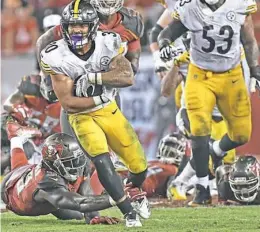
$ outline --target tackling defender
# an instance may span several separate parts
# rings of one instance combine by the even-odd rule
[[[214,106],[216,103],[228,126],[228,133],[222,137],[222,139],[213,143],[213,150],[216,158],[222,156],[228,151],[245,143],[249,140],[251,132],[251,114],[250,103],[240,63],[241,58],[240,41],[241,36],[251,76],[260,79],[260,73],[258,63],[258,49],[254,34],[252,20],[250,14],[256,11],[256,5],[254,1],[250,1],[240,0],[235,3],[227,0],[191,0],[185,1],[181,0],[175,5],[176,9],[174,13],[175,18],[166,29],[161,32],[158,39],[160,46],[162,59],[169,59],[171,56],[171,50],[170,43],[187,31],[191,31],[191,61],[185,86],[185,96],[188,116],[191,124],[192,146],[194,159],[196,167],[196,174],[198,178],[197,191],[193,200],[189,205],[208,204],[210,200],[208,184],[209,136],[211,129],[211,114]]]
[[[8,136],[11,142],[11,172],[6,176],[1,184],[1,196],[8,209],[17,214],[23,216],[34,216],[52,214],[58,218],[63,220],[74,219],[85,219],[87,224],[114,224],[118,223],[119,219],[106,217],[99,217],[96,211],[112,207],[116,203],[107,195],[97,196],[93,196],[91,190],[88,179],[84,176],[84,172],[87,159],[83,152],[78,145],[77,141],[71,136],[61,133],[57,133],[50,136],[45,140],[42,150],[42,162],[37,165],[33,165],[29,164],[23,149],[24,137],[17,136],[17,130],[13,129],[16,122],[8,120],[7,125],[7,130]],[[140,196],[137,188],[135,192],[131,191],[130,194],[132,199]],[[31,133],[35,129],[31,128]]]
[[[75,0],[64,9],[61,22],[64,39],[50,44],[41,53],[41,65],[43,70],[51,75],[54,90],[62,106],[68,113],[68,119],[75,133],[79,142],[84,150],[91,158],[97,170],[99,179],[106,190],[116,202],[121,211],[126,216],[126,226],[130,227],[142,225],[137,214],[124,194],[123,187],[110,159],[109,154],[108,146],[120,156],[131,172],[129,179],[133,186],[140,187],[145,178],[147,167],[147,163],[145,155],[140,143],[133,129],[121,112],[114,100],[116,91],[116,87],[125,87],[133,84],[133,72],[129,61],[122,55],[121,40],[119,36],[112,32],[105,32],[97,31],[99,24],[99,19],[94,7],[85,1]],[[140,201],[140,208],[135,210],[143,217],[149,217],[150,213],[147,208],[147,201]],[[143,207],[147,211],[140,211]]]

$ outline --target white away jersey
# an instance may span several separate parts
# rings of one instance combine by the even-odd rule
[[[175,6],[175,5],[177,2],[177,0],[165,0],[166,6],[167,9],[171,12],[174,10]]]
[[[255,0],[226,0],[224,4],[215,11],[212,11],[206,4],[202,4],[200,0],[179,0],[176,4],[173,16],[181,21],[185,27],[191,31],[191,62],[200,68],[213,71],[214,72],[224,72],[235,67],[240,61],[241,50],[240,49],[240,30],[244,22],[247,15],[256,11],[257,7],[256,6]]]
[[[72,52],[69,48],[67,44],[63,39],[52,43],[47,46],[41,53],[41,66],[43,71],[50,74],[63,74],[69,77],[73,80],[84,74],[89,73],[101,72],[108,71],[109,65],[111,60],[119,54],[123,52],[121,49],[121,39],[119,35],[113,32],[104,32],[98,31],[95,40],[95,49],[92,55],[85,61],[81,59]],[[109,95],[111,91],[111,97],[116,92],[116,88],[109,88],[103,86],[103,90]],[[90,110],[92,111],[96,110],[102,107],[96,107]]]

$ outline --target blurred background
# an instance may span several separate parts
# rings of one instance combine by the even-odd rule
[[[141,40],[142,48],[142,56],[140,62],[140,69],[137,75],[135,86],[120,91],[123,99],[123,111],[126,116],[134,126],[145,148],[147,156],[154,159],[158,140],[165,133],[175,130],[175,116],[174,103],[173,99],[166,99],[160,96],[160,83],[154,72],[152,55],[149,51],[148,44],[148,34],[151,29],[164,9],[161,5],[152,0],[125,0],[125,5],[134,9],[140,12],[144,18],[145,28],[144,35]],[[37,72],[37,64],[34,49],[37,38],[43,33],[43,27],[42,23],[44,16],[53,13],[60,13],[65,5],[71,0],[1,0],[1,53],[2,57],[1,74],[2,78],[1,91],[1,104],[5,100],[7,96],[15,90],[21,77],[30,73]],[[253,107],[253,135],[250,143],[243,147],[241,152],[260,154],[260,145],[259,141],[260,125],[259,121],[260,115],[260,110],[255,106],[260,104],[259,92],[252,95]],[[258,11],[253,17],[255,25],[255,33],[260,47],[260,12]],[[258,10],[260,7],[260,1],[258,1]]]

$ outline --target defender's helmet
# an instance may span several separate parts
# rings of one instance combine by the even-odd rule
[[[117,12],[123,7],[124,1],[125,0],[91,0],[90,3],[95,7],[97,11],[103,15],[108,16],[113,14]]]
[[[243,156],[238,158],[238,160],[234,163],[231,171],[229,177],[229,182],[232,192],[233,190],[234,195],[238,201],[247,202],[253,202],[256,197],[258,193],[260,180],[260,174],[259,176],[260,169],[260,165],[256,158],[252,156]]]
[[[78,0],[74,0],[74,1],[67,5],[64,9],[62,14],[61,25],[63,37],[68,44],[72,49],[77,49],[81,48],[91,40],[94,40],[99,24],[99,18],[95,9],[88,1]],[[82,33],[73,34],[69,34],[68,27],[73,24],[76,25],[87,25],[88,27],[88,32],[84,34]]]
[[[87,160],[86,156],[79,146],[76,140],[71,136],[64,133],[57,133],[48,137],[45,141],[42,149],[43,163],[50,169],[69,181],[76,181],[78,177],[83,175],[84,168],[86,164]]]
[[[180,165],[181,162],[186,150],[187,141],[184,136],[183,136],[180,134],[174,133],[176,134],[171,134],[166,136],[160,140],[157,153],[157,158],[159,158],[161,162],[178,165]]]

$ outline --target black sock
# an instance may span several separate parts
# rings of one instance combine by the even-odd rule
[[[136,173],[133,173],[129,172],[128,179],[127,178],[127,183],[128,183],[132,182],[133,186],[133,187],[137,187],[140,188],[146,177],[147,171],[147,169],[143,171],[143,172],[135,174]]]
[[[120,177],[115,170],[112,162],[110,158],[109,153],[104,153],[106,154],[99,155],[93,158],[92,160],[96,168],[100,182],[106,190],[108,194],[112,197],[113,200],[117,202],[119,200],[125,195]],[[133,208],[132,207],[129,199],[128,198],[124,200],[124,201],[117,205],[120,210],[124,214],[131,212]]]
[[[196,173],[197,177],[204,177],[208,175],[208,171],[209,155],[209,140],[210,136],[193,136],[192,139],[192,146],[193,158],[194,160]]]
[[[225,134],[220,141],[219,145],[221,150],[224,151],[228,151],[233,149],[241,145],[243,144],[241,144],[233,141],[229,138],[228,134]]]

